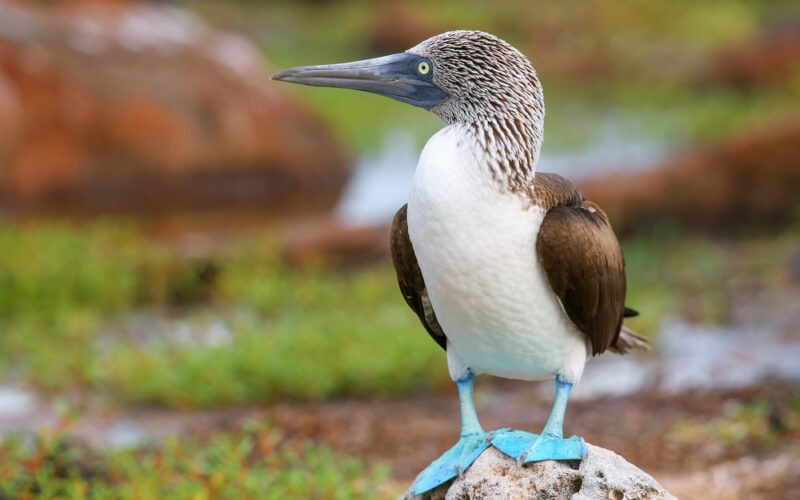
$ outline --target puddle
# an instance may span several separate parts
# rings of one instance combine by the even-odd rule
[[[57,422],[57,416],[52,402],[46,403],[34,392],[14,384],[0,384],[0,437],[13,432],[28,430],[32,431],[55,426]]]
[[[621,356],[614,354],[606,354],[598,358],[594,359],[587,363],[581,382],[575,386],[570,395],[572,400],[589,400],[607,397],[615,397],[631,395],[653,387],[656,379],[653,360],[648,356],[635,354],[626,356]],[[552,383],[545,383],[540,389],[543,395],[547,397],[552,397]]]
[[[666,150],[663,144],[650,138],[623,136],[621,128],[609,123],[596,138],[581,149],[573,151],[549,151],[545,147],[536,171],[556,173],[574,181],[612,172],[630,172],[644,170],[655,167],[666,155]]]
[[[26,414],[35,408],[37,400],[34,394],[21,388],[7,385],[0,385],[0,420],[5,419],[18,417]]]
[[[105,446],[109,448],[130,448],[144,445],[151,441],[155,438],[154,434],[132,420],[123,419],[113,423],[107,428],[103,430],[101,438],[104,442]]]
[[[606,354],[587,363],[583,378],[573,391],[571,398],[587,400],[610,396],[626,396],[648,389],[670,394],[693,390],[727,390],[757,385],[760,381],[777,379],[800,382],[800,338],[767,328],[706,326],[677,321],[665,323],[660,332],[655,351],[649,354],[636,354],[625,356]],[[551,391],[550,385],[542,390]]]
[[[378,154],[364,156],[357,164],[349,182],[336,209],[336,215],[348,225],[361,226],[383,225],[389,223],[398,209],[407,201],[418,157],[423,146],[417,144],[412,134],[401,131],[393,131],[386,136]]]
[[[671,323],[663,329],[659,347],[662,367],[660,385],[663,390],[674,393],[692,389],[731,389],[755,385],[760,381],[772,378],[800,381],[800,338],[789,338],[767,328],[760,329],[748,328],[729,328],[693,325],[684,323]]]
[[[101,351],[113,350],[119,344],[130,344],[145,348],[155,348],[164,347],[193,349],[199,347],[213,348],[231,344],[234,340],[234,324],[254,323],[253,316],[242,310],[230,310],[218,311],[210,310],[203,312],[194,312],[190,317],[172,317],[156,311],[143,311],[122,319],[108,327],[103,335],[99,335],[98,346]]]

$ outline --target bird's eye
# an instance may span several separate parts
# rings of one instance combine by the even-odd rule
[[[418,72],[422,75],[427,75],[430,71],[430,64],[426,61],[420,61],[418,64]]]

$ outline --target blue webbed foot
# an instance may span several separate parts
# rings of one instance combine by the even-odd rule
[[[538,436],[517,458],[522,464],[547,460],[583,460],[588,453],[588,449],[583,438],[576,436],[565,438],[554,435],[543,433]]]
[[[490,432],[490,437],[491,445],[503,453],[517,460],[534,442],[539,436],[529,432],[507,428]]]
[[[576,436],[565,439],[555,435],[543,434],[538,435],[524,431],[509,429],[501,429],[492,433],[491,444],[505,454],[523,463],[550,460],[581,460],[586,457],[588,449],[583,438]]]
[[[565,439],[562,432],[564,416],[570,391],[572,384],[565,381],[559,375],[556,379],[556,398],[553,409],[543,432],[539,435],[512,429],[503,429],[492,432],[491,444],[504,453],[516,459],[521,463],[525,463],[548,460],[582,460],[588,453],[588,448],[581,437],[575,436]]]
[[[470,466],[484,450],[490,446],[487,433],[479,432],[462,435],[456,445],[446,452],[439,458],[429,465],[418,477],[414,484],[413,491],[416,496],[436,487],[458,476]]]

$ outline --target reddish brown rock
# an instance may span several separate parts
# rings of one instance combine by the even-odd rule
[[[332,206],[349,174],[349,160],[318,117],[286,96],[278,85],[270,81],[261,56],[251,43],[237,34],[215,31],[188,11],[145,3],[85,2],[0,3],[0,209],[29,211],[142,212],[241,207],[285,212],[286,207],[322,209]]]
[[[617,230],[624,233],[663,223],[676,222],[685,227],[723,233],[761,225],[774,226],[787,223],[796,218],[800,207],[800,117],[794,121],[737,136],[716,145],[682,154],[668,160],[659,167],[646,172],[617,174],[583,182],[580,187],[586,197],[596,202],[608,212]]]
[[[404,51],[416,45],[422,41],[436,34],[446,30],[443,26],[439,26],[415,6],[409,2],[391,0],[381,5],[376,14],[369,43],[370,49],[373,53],[382,55]]]
[[[350,226],[333,217],[306,221],[306,223],[297,225],[290,230],[285,239],[282,251],[284,259],[289,263],[296,266],[310,265],[349,266],[371,262],[389,255],[390,228],[386,226]]]
[[[782,81],[800,70],[800,22],[794,21],[776,27],[755,37],[725,48],[714,57],[701,77],[703,81],[728,85],[744,89],[748,89],[760,84],[769,84]]]

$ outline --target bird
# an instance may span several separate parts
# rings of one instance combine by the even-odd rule
[[[445,350],[449,373],[458,388],[462,428],[457,443],[420,473],[412,487],[415,494],[425,493],[463,473],[489,445],[523,463],[551,460],[583,460],[589,451],[580,436],[563,437],[563,424],[570,390],[581,378],[587,358],[610,350],[620,353],[647,346],[646,338],[623,325],[623,319],[639,313],[625,306],[626,278],[623,251],[603,210],[584,198],[572,182],[556,174],[535,172],[543,141],[545,108],[542,85],[531,62],[517,49],[495,35],[473,30],[455,30],[436,35],[401,53],[347,63],[294,67],[273,75],[275,80],[306,85],[352,89],[381,95],[430,111],[441,119],[445,126],[429,139],[420,153],[407,203],[394,216],[391,231],[391,253],[401,294],[432,339]],[[520,380],[554,379],[556,395],[549,418],[540,434],[506,428],[486,432],[480,424],[473,402],[473,378],[481,374]]]

